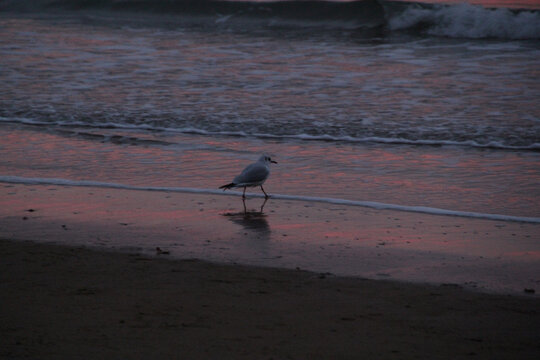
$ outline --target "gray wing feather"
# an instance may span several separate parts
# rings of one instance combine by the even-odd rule
[[[269,171],[268,167],[264,164],[259,163],[255,163],[249,165],[242,171],[240,175],[236,176],[233,181],[236,184],[258,182],[263,181],[269,176]]]

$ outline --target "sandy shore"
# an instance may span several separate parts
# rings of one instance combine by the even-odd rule
[[[0,188],[0,238],[113,248],[152,254],[157,246],[170,251],[171,258],[194,258],[223,263],[310,270],[316,272],[330,272],[337,275],[435,284],[452,283],[468,289],[510,294],[523,295],[525,289],[535,289],[536,293],[526,295],[540,298],[540,245],[537,235],[540,231],[540,224],[534,224],[432,215],[340,205],[271,199],[265,204],[261,198],[249,198],[246,202],[246,214],[239,196],[151,191],[136,191],[88,187],[3,184]]]
[[[540,353],[540,302],[534,298],[481,294],[450,286],[423,286],[393,282],[337,277],[302,271],[214,264],[196,260],[169,260],[167,255],[154,256],[98,251],[85,248],[16,241],[0,240],[1,305],[0,310],[0,357],[8,359],[27,358],[53,359],[158,358],[169,359],[338,359],[535,359]]]
[[[540,308],[537,241],[538,225],[430,215],[271,199],[265,205],[260,198],[247,199],[245,213],[240,198],[231,196],[57,186],[32,186],[5,184],[0,188],[0,301],[0,359],[146,359],[151,358],[220,359],[536,359],[540,354]],[[156,246],[169,253],[156,255]],[[524,289],[535,289],[535,293],[524,293]]]

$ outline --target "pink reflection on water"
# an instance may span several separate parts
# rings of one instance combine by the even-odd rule
[[[2,149],[5,156],[0,168],[3,174],[16,176],[46,178],[62,178],[72,180],[90,180],[141,186],[166,186],[216,189],[233,178],[247,165],[254,161],[263,153],[268,153],[278,161],[264,187],[270,193],[373,201],[393,204],[426,206],[447,209],[529,216],[540,216],[540,190],[537,185],[540,181],[540,170],[533,154],[506,151],[490,152],[448,147],[442,149],[434,147],[386,146],[357,146],[318,142],[314,146],[310,143],[260,141],[222,137],[218,138],[177,135],[162,138],[172,145],[156,146],[145,146],[145,134],[114,130],[92,134],[88,130],[70,129],[56,133],[11,129],[0,130],[2,137]],[[216,151],[212,149],[227,149],[227,151]],[[113,136],[114,141],[107,141]]]

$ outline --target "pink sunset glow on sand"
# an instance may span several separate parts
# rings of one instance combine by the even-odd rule
[[[442,281],[460,283],[468,278],[471,265],[492,273],[474,286],[497,291],[520,291],[525,279],[534,277],[534,264],[540,260],[538,251],[530,251],[534,243],[535,224],[508,223],[503,226],[491,221],[374,210],[318,204],[306,204],[300,201],[285,202],[271,199],[264,206],[262,215],[259,211],[264,199],[252,197],[246,201],[246,213],[238,206],[241,201],[237,196],[197,195],[177,193],[128,191],[80,187],[66,188],[50,185],[36,187],[16,186],[4,188],[2,196],[5,200],[1,216],[7,218],[12,213],[12,219],[4,222],[3,237],[13,230],[23,238],[40,237],[74,245],[89,244],[121,248],[135,247],[144,252],[153,253],[156,246],[169,251],[176,256],[204,257],[215,261],[236,262],[259,265],[316,270],[322,267],[337,275],[378,277],[381,272],[395,279],[423,279],[435,283]],[[511,269],[518,274],[514,281],[499,282],[500,275]],[[73,238],[73,232],[80,234],[77,240]]]

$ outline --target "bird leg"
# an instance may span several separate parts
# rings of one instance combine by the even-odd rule
[[[245,197],[246,187],[244,187],[242,198],[243,199],[247,198]]]
[[[264,207],[267,201],[268,201],[268,197],[267,199],[266,197],[260,208],[260,212],[262,215]]]
[[[269,197],[269,196],[265,191],[262,185],[260,185],[261,189],[265,195],[265,199],[268,199]]]

